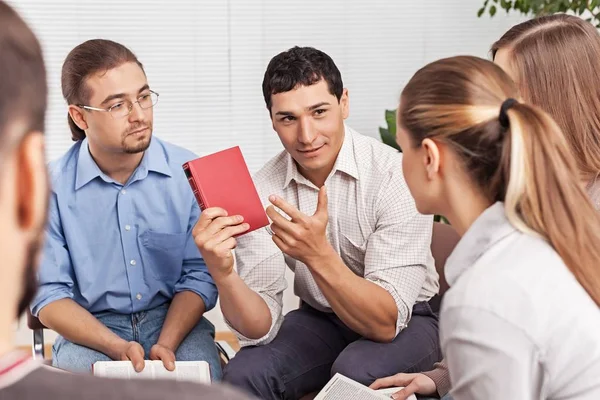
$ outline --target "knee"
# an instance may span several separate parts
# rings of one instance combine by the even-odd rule
[[[225,366],[223,372],[223,381],[240,388],[258,397],[267,399],[277,397],[277,393],[283,393],[283,385],[276,371],[276,361],[267,348],[259,347],[243,349]]]
[[[53,347],[53,365],[58,368],[72,372],[79,372],[88,373],[92,371],[93,364],[98,361],[110,361],[109,357],[102,353],[83,346],[78,345],[59,337],[60,342],[58,345]]]
[[[371,365],[370,359],[369,355],[361,351],[360,348],[354,348],[349,345],[338,357],[334,363],[331,370],[331,377],[338,373],[367,386],[374,382],[377,378],[376,373],[376,365]]]

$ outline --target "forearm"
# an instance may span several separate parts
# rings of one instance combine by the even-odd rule
[[[47,305],[40,311],[39,316],[40,321],[47,327],[55,331],[71,342],[88,347],[103,353],[114,359],[118,358],[115,351],[119,344],[123,344],[125,341],[109,329],[89,312],[71,299],[65,299],[58,300]]]
[[[396,325],[398,314],[397,306],[391,294],[381,287],[361,277],[356,276],[344,263],[337,253],[332,249],[330,253],[326,256],[307,264],[317,284],[328,301],[336,315],[350,328],[364,337],[381,342],[388,342],[393,340],[396,334]]]
[[[272,320],[271,313],[267,304],[263,298],[253,290],[234,272],[225,277],[214,279],[219,292],[221,309],[224,316],[234,329],[249,339],[258,339],[266,335],[269,331],[272,324]]]
[[[190,291],[183,291],[175,294],[170,305],[157,343],[175,352],[183,340],[188,334],[198,323],[202,317],[205,311],[205,305],[203,299],[195,293]]]

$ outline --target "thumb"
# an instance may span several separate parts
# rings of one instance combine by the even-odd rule
[[[415,394],[418,390],[418,386],[414,381],[409,384],[409,385],[402,389],[392,395],[392,399],[397,400],[404,400],[408,399],[411,395]]]
[[[316,215],[323,215],[327,216],[328,214],[328,201],[327,190],[325,185],[324,185],[319,189],[317,208],[315,214]]]

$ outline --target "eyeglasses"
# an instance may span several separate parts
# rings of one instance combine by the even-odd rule
[[[93,107],[84,105],[78,105],[78,107],[88,110],[104,112],[108,112],[112,118],[123,118],[128,116],[132,112],[134,104],[139,104],[142,109],[148,109],[153,107],[158,101],[159,94],[155,92],[150,90],[149,93],[144,94],[138,97],[137,101],[133,102],[126,100],[117,103],[106,109]]]

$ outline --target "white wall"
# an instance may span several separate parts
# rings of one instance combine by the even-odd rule
[[[384,125],[384,110],[394,108],[402,87],[419,67],[438,58],[460,54],[469,54],[487,57],[490,45],[508,28],[524,18],[515,15],[477,18],[476,13],[484,0],[435,0],[424,2],[377,0],[307,0],[301,1],[253,0],[176,0],[166,1],[144,0],[83,2],[74,0],[51,2],[44,0],[11,0],[40,37],[45,53],[49,75],[50,95],[47,132],[48,158],[54,159],[66,151],[71,144],[66,118],[66,108],[60,92],[60,68],[69,50],[84,40],[101,37],[116,40],[130,47],[144,64],[151,86],[162,95],[155,111],[155,135],[186,147],[201,155],[239,144],[253,173],[282,147],[271,127],[262,96],[261,85],[264,69],[272,56],[294,45],[314,46],[330,54],[337,64],[350,94],[351,114],[348,123],[364,134],[378,136],[378,126]],[[226,329],[218,309],[208,314],[219,330]],[[23,323],[16,338],[20,344],[29,344],[29,334]],[[287,310],[294,308],[298,303],[289,289],[285,296]]]

